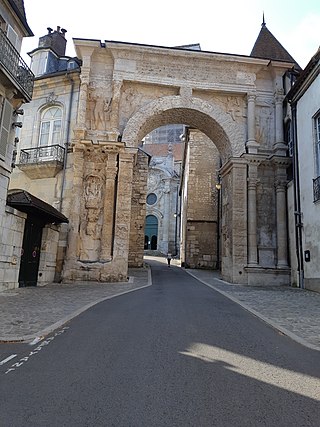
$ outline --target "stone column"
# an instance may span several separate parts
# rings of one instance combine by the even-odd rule
[[[133,173],[133,161],[134,153],[128,150],[119,154],[119,162],[118,183],[116,207],[115,229],[114,246],[113,260],[116,260],[126,271],[120,274],[126,274],[128,261],[129,245],[131,214],[132,179]]]
[[[276,191],[276,207],[277,229],[277,268],[288,268],[287,240],[287,203],[286,196],[287,180],[286,169],[283,167],[277,167],[276,172],[276,179],[275,183]]]
[[[251,163],[249,159],[248,178],[248,267],[258,266],[257,245],[257,193],[258,173],[258,163],[252,162]]]
[[[78,107],[77,124],[77,128],[85,128],[86,124],[86,114],[87,100],[88,92],[89,76],[87,75],[81,75],[80,78],[81,80],[79,98]]]
[[[81,218],[81,205],[83,202],[83,181],[84,159],[84,150],[83,146],[77,145],[74,152],[74,164],[73,168],[74,172],[73,181],[73,194],[70,213],[69,218],[69,222],[70,226],[68,236],[68,243],[66,257],[69,260],[77,260],[79,257],[79,229]]]
[[[116,189],[115,186],[118,169],[117,165],[117,161],[118,153],[113,153],[108,153],[108,158],[105,172],[106,178],[104,199],[103,216],[102,232],[101,241],[101,252],[100,257],[102,261],[106,261],[111,260],[113,252],[114,225],[115,211],[115,193]]]
[[[275,105],[275,142],[273,147],[274,151],[277,156],[286,156],[287,147],[284,142],[283,119],[283,99],[284,101],[283,89],[278,89],[274,95]]]
[[[256,95],[250,92],[247,96],[247,137],[248,137],[246,145],[248,153],[257,153],[257,150],[259,145],[257,142],[255,137],[256,129],[255,123],[256,119],[255,115],[256,113],[255,105],[256,99]]]
[[[113,83],[113,94],[111,106],[110,125],[109,139],[112,140],[117,140],[119,135],[119,109],[121,94],[121,90],[123,82],[122,80],[114,80]]]
[[[223,279],[235,283],[247,283],[247,278],[245,268],[248,263],[248,248],[247,244],[248,240],[247,219],[247,163],[246,159],[240,158],[231,158],[220,170],[222,181],[222,248],[221,267]]]

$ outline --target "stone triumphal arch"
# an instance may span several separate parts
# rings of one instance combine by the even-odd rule
[[[253,57],[197,51],[180,48],[171,48],[92,40],[74,39],[76,52],[82,63],[77,119],[72,142],[73,170],[73,187],[69,216],[70,227],[63,276],[64,280],[126,280],[128,265],[141,267],[143,260],[145,209],[148,156],[139,148],[143,138],[154,129],[165,124],[179,123],[187,125],[191,132],[186,143],[183,179],[182,201],[187,205],[188,195],[197,190],[192,181],[199,170],[198,180],[200,180],[201,168],[214,149],[219,155],[219,176],[221,187],[221,266],[223,278],[236,283],[264,283],[271,278],[280,283],[288,280],[286,220],[286,170],[288,163],[283,135],[283,120],[282,103],[284,95],[284,75],[293,63]],[[182,222],[184,240],[189,229],[194,232],[196,225],[189,227],[188,222],[204,224],[196,207],[188,207]],[[203,188],[208,188],[208,183],[203,181]]]

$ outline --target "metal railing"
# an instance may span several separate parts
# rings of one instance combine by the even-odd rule
[[[55,161],[63,165],[64,161],[64,155],[65,148],[59,145],[52,145],[50,146],[43,146],[35,148],[22,149],[20,153],[19,164],[21,165],[42,163],[43,162]]]
[[[313,180],[313,192],[314,202],[320,200],[320,176]]]
[[[34,76],[32,72],[27,65],[23,60],[19,53],[11,43],[5,33],[0,28],[0,63],[12,81],[15,85],[26,98],[29,102],[32,98],[33,87],[34,81]]]

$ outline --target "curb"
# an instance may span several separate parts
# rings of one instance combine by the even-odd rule
[[[285,328],[279,325],[275,322],[248,306],[244,303],[236,298],[225,292],[219,289],[213,285],[199,278],[188,270],[185,270],[188,274],[203,284],[218,292],[227,298],[231,300],[236,303],[249,312],[263,321],[267,324],[274,328],[298,343],[308,348],[313,350],[320,351],[320,347],[316,345],[308,343],[305,339],[302,338]],[[218,278],[213,280],[219,280]],[[221,280],[222,284],[224,282]]]
[[[0,342],[5,343],[25,343],[33,340],[37,338],[42,339],[71,320],[84,312],[95,305],[99,304],[101,302],[117,297],[139,290],[152,286],[151,268],[148,268],[148,284],[112,295],[105,297],[99,299],[87,304],[71,313],[58,321],[47,327],[33,334],[27,335],[7,337],[0,337]]]

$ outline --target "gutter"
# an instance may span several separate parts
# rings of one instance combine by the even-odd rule
[[[298,266],[297,271],[299,275],[299,288],[304,289],[304,264],[303,253],[302,230],[303,226],[302,219],[300,192],[299,165],[298,158],[299,160],[298,148],[297,125],[297,104],[296,102],[291,105],[292,117],[292,130],[293,152],[293,165],[294,199],[294,212],[295,234],[297,265]]]
[[[62,205],[65,186],[66,176],[67,160],[69,143],[70,131],[71,115],[72,107],[74,92],[74,81],[70,75],[68,71],[66,74],[65,74],[70,83],[71,88],[69,101],[68,114],[67,122],[66,137],[65,148],[64,159],[63,174],[61,188],[59,207],[60,213],[62,210]]]

